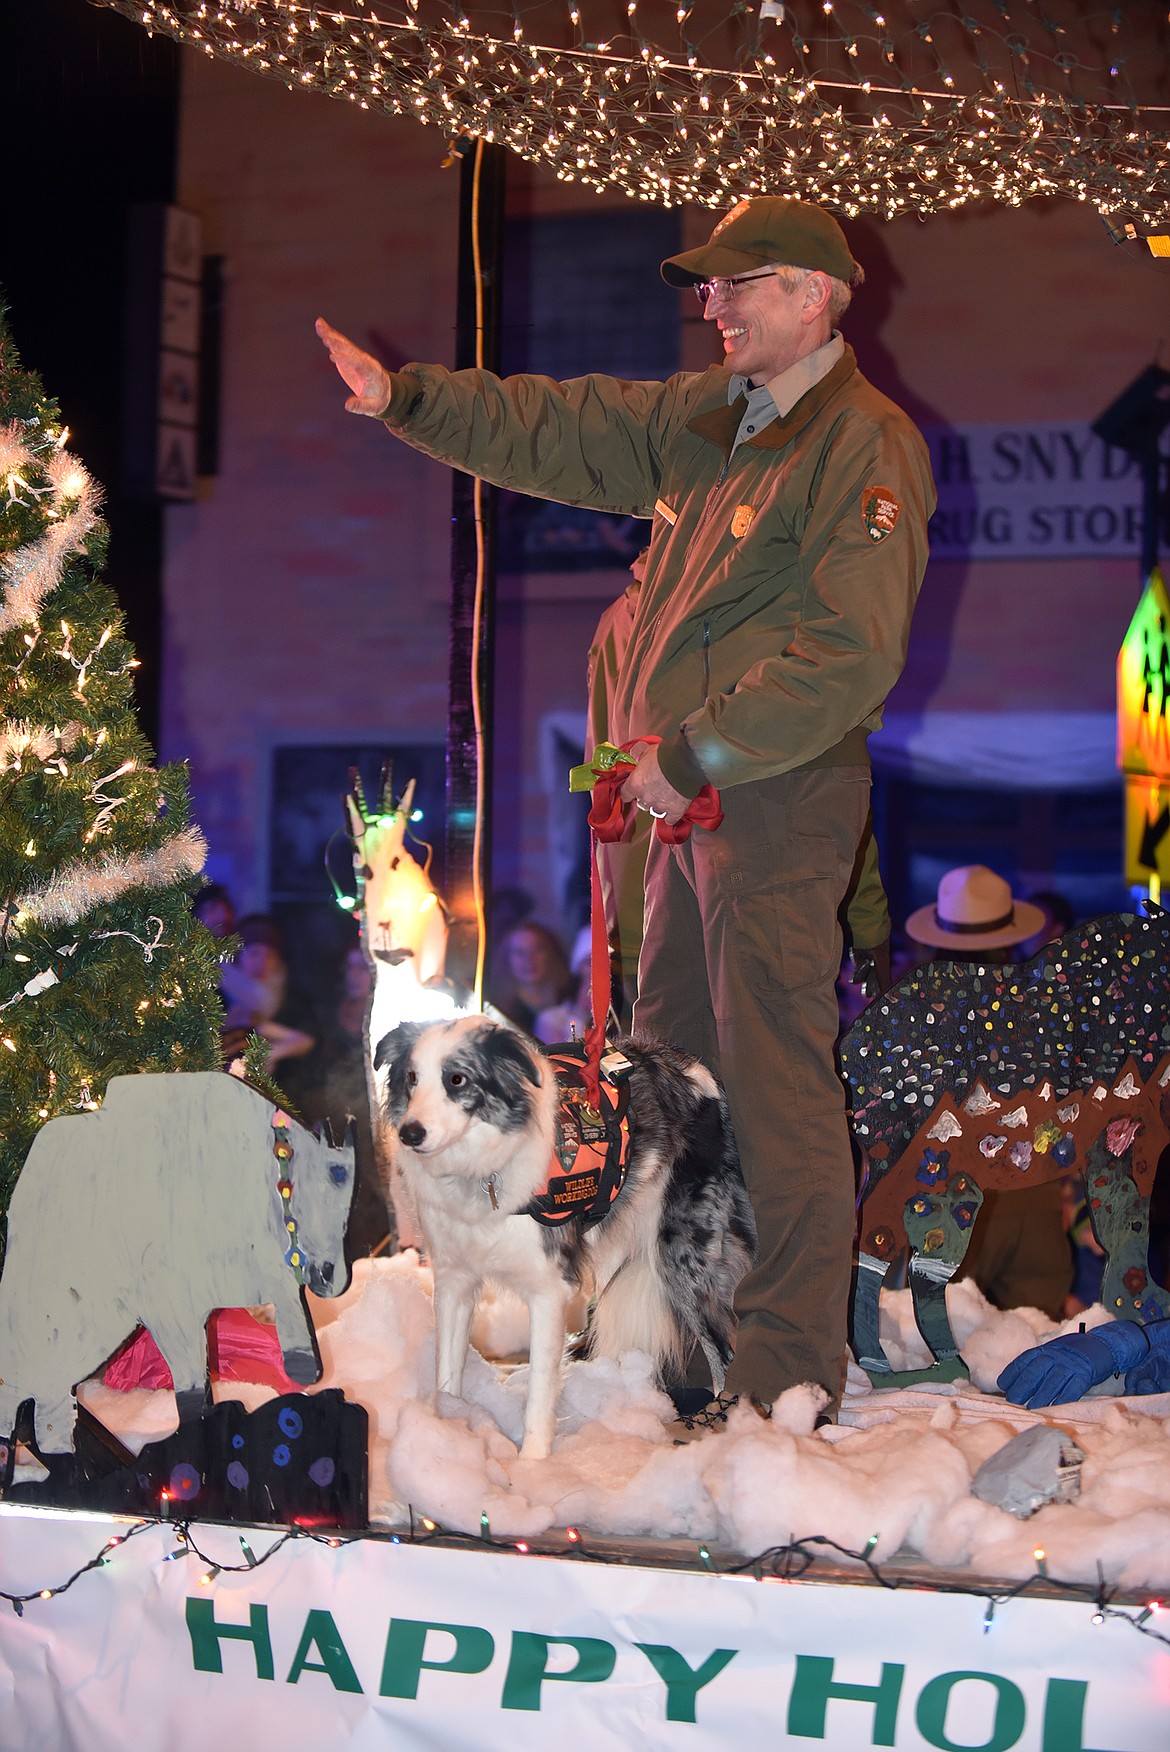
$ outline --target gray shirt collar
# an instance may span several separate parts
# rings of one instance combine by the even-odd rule
[[[844,353],[844,341],[835,330],[829,341],[764,384],[754,387],[746,377],[731,375],[728,385],[728,405],[746,395],[747,405],[736,435],[735,446],[745,441],[773,420],[787,414],[801,398],[833,369]]]

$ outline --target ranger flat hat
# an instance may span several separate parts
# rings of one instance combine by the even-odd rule
[[[937,948],[950,949],[961,955],[970,950],[1013,946],[1036,934],[1047,922],[1042,908],[1013,897],[1008,882],[983,865],[957,867],[945,873],[939,882],[936,903],[918,909],[906,920],[906,933],[915,941]]]
[[[716,224],[709,243],[666,260],[661,265],[661,276],[672,286],[687,287],[715,277],[732,277],[759,267],[780,264],[820,271],[849,284],[860,269],[852,257],[842,229],[826,209],[810,203],[784,197],[755,197],[742,200]]]

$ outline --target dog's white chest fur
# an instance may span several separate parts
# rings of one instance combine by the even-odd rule
[[[472,1190],[461,1184],[455,1197],[443,1196],[453,1190],[403,1164],[403,1173],[414,1192],[436,1279],[441,1271],[479,1281],[489,1280],[512,1289],[523,1298],[530,1291],[559,1276],[553,1260],[544,1252],[537,1223],[526,1214],[509,1214],[491,1208],[489,1195],[476,1182]]]

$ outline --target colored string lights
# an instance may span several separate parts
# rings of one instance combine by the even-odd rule
[[[558,177],[668,205],[690,201],[716,207],[757,191],[817,199],[847,214],[939,213],[982,199],[1016,205],[1036,195],[1062,195],[1153,227],[1170,214],[1170,89],[1167,84],[1167,9],[1070,0],[968,0],[952,10],[921,0],[799,0],[785,6],[718,0],[546,0],[501,11],[434,0],[343,0],[99,0],[156,31],[285,83],[439,127],[452,137],[480,137],[554,168]]]
[[[169,1521],[169,1503],[163,1502],[159,1520],[139,1520],[107,1538],[94,1556],[62,1581],[18,1593],[0,1589],[0,1600],[6,1600],[20,1617],[26,1605],[62,1595],[83,1576],[109,1563],[117,1547],[168,1520],[177,1544],[160,1561],[164,1563],[193,1558],[200,1564],[199,1585],[210,1588],[221,1573],[242,1573],[262,1567],[293,1541],[305,1540],[339,1550],[365,1540],[393,1544],[431,1545],[468,1551],[487,1547],[501,1552],[628,1567],[630,1555],[590,1547],[576,1527],[534,1541],[493,1536],[484,1510],[477,1532],[455,1532],[411,1511],[408,1530],[337,1533],[295,1526],[282,1529],[267,1550],[257,1555],[244,1531],[236,1532],[244,1562],[230,1563],[223,1554],[214,1558],[200,1547],[190,1519]],[[872,1535],[864,1549],[855,1552],[824,1535],[796,1537],[738,1563],[718,1562],[707,1546],[697,1546],[695,1560],[684,1567],[702,1573],[784,1583],[796,1582],[811,1574],[825,1581],[825,1572],[814,1570],[821,1552],[861,1565],[870,1580],[886,1590],[923,1587],[921,1572],[906,1577],[881,1568],[871,1557],[879,1535]],[[1170,1638],[1153,1623],[1167,1611],[1162,1599],[1152,1598],[1139,1608],[1127,1609],[1113,1604],[1115,1593],[1100,1575],[1096,1586],[1051,1578],[1039,1564],[1035,1572],[1007,1590],[938,1575],[938,1585],[945,1591],[985,1600],[983,1631],[992,1632],[997,1609],[1037,1589],[1091,1606],[1094,1626],[1115,1619],[1170,1648]]]

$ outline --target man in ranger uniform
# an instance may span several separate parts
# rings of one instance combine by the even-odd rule
[[[392,374],[322,322],[317,329],[352,393],[346,407],[378,418],[413,447],[502,487],[604,511],[654,518],[646,574],[611,704],[612,739],[648,738],[623,790],[630,801],[675,824],[707,782],[718,788],[725,819],[714,833],[697,828],[680,846],[653,840],[646,871],[646,921],[634,1025],[706,1060],[725,1085],[761,1240],[758,1261],[736,1293],[739,1333],[725,1398],[691,1421],[694,1430],[720,1426],[735,1395],[765,1411],[785,1388],[811,1381],[826,1390],[830,1413],[840,1391],[852,1257],[854,1182],[842,1087],[833,1066],[841,940],[838,918],[867,819],[870,779],[866,740],[903,665],[935,498],[925,443],[909,419],[866,381],[834,326],[863,276],[830,213],[797,200],[765,197],[741,201],[716,227],[708,244],[662,263],[667,282],[694,290],[722,340],[723,366],[657,383],[589,376],[563,383],[414,364]]]

